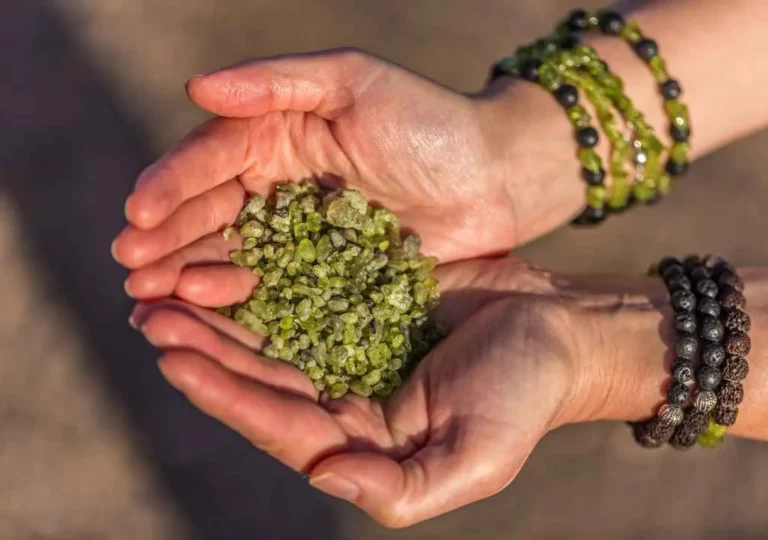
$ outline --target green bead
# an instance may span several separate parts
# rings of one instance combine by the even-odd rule
[[[329,396],[333,399],[337,399],[342,397],[348,392],[349,386],[345,383],[341,382],[333,385],[328,392]]]
[[[656,55],[649,60],[648,63],[653,75],[658,83],[665,83],[668,79],[668,75],[666,70],[666,66],[664,60],[660,56]]]
[[[567,109],[567,114],[570,121],[575,128],[580,129],[591,126],[591,117],[585,108],[580,105],[576,105]]]
[[[650,200],[655,194],[655,190],[641,183],[642,184],[635,184],[633,187],[633,194],[636,199],[640,202],[644,202]]]
[[[614,181],[609,197],[606,204],[611,210],[619,210],[625,207],[628,204],[631,188],[627,182],[627,176],[625,172],[621,177],[612,174]]]
[[[664,195],[668,194],[671,190],[672,181],[671,177],[667,174],[662,174],[658,179],[657,183],[658,191]]]
[[[581,148],[578,152],[578,157],[580,162],[584,168],[590,171],[595,172],[602,168],[601,160],[595,151],[591,148]]]
[[[640,28],[638,24],[632,21],[630,21],[625,23],[625,24],[619,35],[630,43],[633,44],[638,42],[643,38]]]
[[[549,63],[544,63],[539,70],[539,84],[549,91],[553,91],[560,87],[563,83],[563,79],[557,70],[555,66]]]
[[[588,205],[593,208],[602,208],[604,205],[608,195],[607,190],[604,186],[589,186],[586,190],[586,200]]]
[[[672,145],[670,151],[670,157],[674,162],[679,163],[685,163],[688,161],[689,147],[688,143],[684,142],[677,142]]]

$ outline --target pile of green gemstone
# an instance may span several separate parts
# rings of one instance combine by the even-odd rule
[[[372,207],[358,191],[343,189],[322,192],[316,185],[287,183],[276,186],[275,194],[268,199],[256,196],[247,201],[235,224],[242,241],[242,249],[231,253],[231,262],[250,269],[262,278],[249,301],[219,310],[250,330],[271,338],[263,354],[291,363],[305,372],[317,388],[338,399],[350,390],[362,396],[388,395],[402,383],[403,376],[439,339],[440,333],[427,317],[439,301],[439,283],[430,273],[437,261],[419,254],[420,239],[413,234],[402,239],[396,216],[385,209]],[[229,228],[224,235],[232,235],[235,228]]]

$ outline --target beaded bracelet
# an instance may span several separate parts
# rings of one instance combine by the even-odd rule
[[[632,21],[626,22],[619,13],[604,10],[591,14],[580,8],[571,12],[567,19],[561,24],[561,28],[576,32],[598,29],[604,34],[618,36],[625,40],[640,58],[647,63],[654,77],[659,85],[660,91],[665,101],[665,111],[670,122],[670,134],[675,142],[670,149],[666,170],[672,177],[684,174],[688,167],[689,140],[691,132],[687,106],[679,100],[682,93],[680,82],[668,76],[665,62],[659,54],[659,48],[657,43],[643,35],[638,24]]]

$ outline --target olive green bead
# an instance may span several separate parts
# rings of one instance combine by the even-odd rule
[[[672,160],[677,163],[684,163],[688,162],[689,148],[688,143],[682,142],[677,142],[679,143],[674,143],[671,147],[669,155]]]
[[[602,168],[600,159],[596,152],[591,148],[581,148],[578,152],[578,157],[580,162],[585,169],[595,172]]]
[[[671,177],[667,174],[663,174],[659,176],[657,183],[658,191],[664,195],[668,194],[671,190],[672,185],[672,181]]]
[[[562,77],[554,65],[545,62],[539,69],[538,80],[539,84],[549,91],[553,91],[560,87],[563,83],[563,79]]]
[[[635,198],[640,202],[645,202],[653,198],[656,193],[654,189],[648,186],[643,183],[633,185],[633,194]]]
[[[634,44],[638,42],[643,38],[642,33],[638,24],[632,21],[626,22],[619,35],[626,40],[631,44]]]
[[[583,106],[579,105],[575,105],[567,110],[568,117],[570,121],[575,128],[580,129],[591,126],[591,117],[587,111]]]
[[[664,61],[660,56],[656,55],[649,60],[648,63],[652,73],[657,82],[661,84],[668,80],[668,75],[666,69],[666,65]]]
[[[603,208],[608,195],[607,189],[603,186],[589,186],[586,190],[586,200],[588,205],[593,208]]]

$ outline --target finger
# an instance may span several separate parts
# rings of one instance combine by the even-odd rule
[[[259,279],[247,268],[240,268],[233,265],[217,265],[211,266],[187,268],[181,274],[178,284],[175,289],[175,294],[179,297],[192,303],[205,307],[222,307],[242,302],[250,298],[255,286],[259,283]]]
[[[317,400],[319,393],[305,374],[288,363],[267,358],[256,354],[235,341],[216,331],[195,317],[181,310],[165,308],[152,310],[140,327],[141,331],[150,343],[161,349],[184,349],[199,352],[233,372],[277,390],[290,392],[313,401]]]
[[[382,67],[372,57],[354,49],[341,49],[317,53],[288,55],[252,60],[208,74],[192,77],[187,84],[187,92],[191,100],[199,106],[215,114],[230,117],[248,117],[259,116],[275,111],[296,111],[311,112],[328,119],[335,119],[354,104],[356,93],[373,79]]]
[[[205,123],[190,134],[140,175],[135,190],[126,201],[125,214],[129,223],[141,229],[150,229],[156,227],[166,219],[184,202],[232,179],[252,168],[262,156],[272,155],[273,147],[268,136],[258,141],[253,141],[253,130],[250,122],[246,120],[216,118]]]
[[[203,412],[219,420],[238,432],[259,448],[295,470],[305,471],[321,456],[346,444],[346,436],[325,411],[313,401],[291,394],[282,393],[241,377],[195,352],[178,351],[168,353],[160,359],[159,366],[165,378]]]
[[[164,309],[174,309],[191,315],[223,334],[240,343],[246,348],[257,351],[262,349],[265,343],[265,338],[250,331],[234,321],[213,311],[170,298],[166,298],[152,303],[137,303],[129,317],[129,322],[133,328],[140,329],[153,310]]]
[[[234,222],[242,206],[245,194],[241,185],[234,179],[186,202],[164,222],[153,230],[145,230],[129,225],[119,234],[113,245],[113,252],[117,261],[129,268],[134,269],[154,262],[193,242]]]
[[[152,299],[181,293],[185,295],[191,293],[193,297],[187,299],[196,304],[208,306],[218,305],[214,300],[205,301],[209,297],[201,293],[197,294],[180,284],[184,270],[197,265],[211,265],[229,262],[229,253],[241,247],[241,240],[236,234],[226,240],[221,233],[213,233],[153,263],[131,272],[126,280],[125,289],[129,296],[139,299]],[[257,280],[250,270],[230,265],[232,273],[226,276],[228,287],[230,280],[249,284],[251,290],[256,284]],[[220,306],[244,300],[248,293],[244,293],[241,298],[235,298],[230,301],[221,301]]]
[[[313,486],[331,495],[353,502],[381,524],[394,528],[402,528],[439,515],[495,494],[508,484],[516,474],[527,456],[519,456],[513,470],[503,470],[481,449],[462,444],[455,445],[449,441],[425,447],[410,458],[399,462],[380,454],[370,453],[350,453],[331,456],[312,469],[310,482]],[[509,450],[514,453],[514,447]]]

